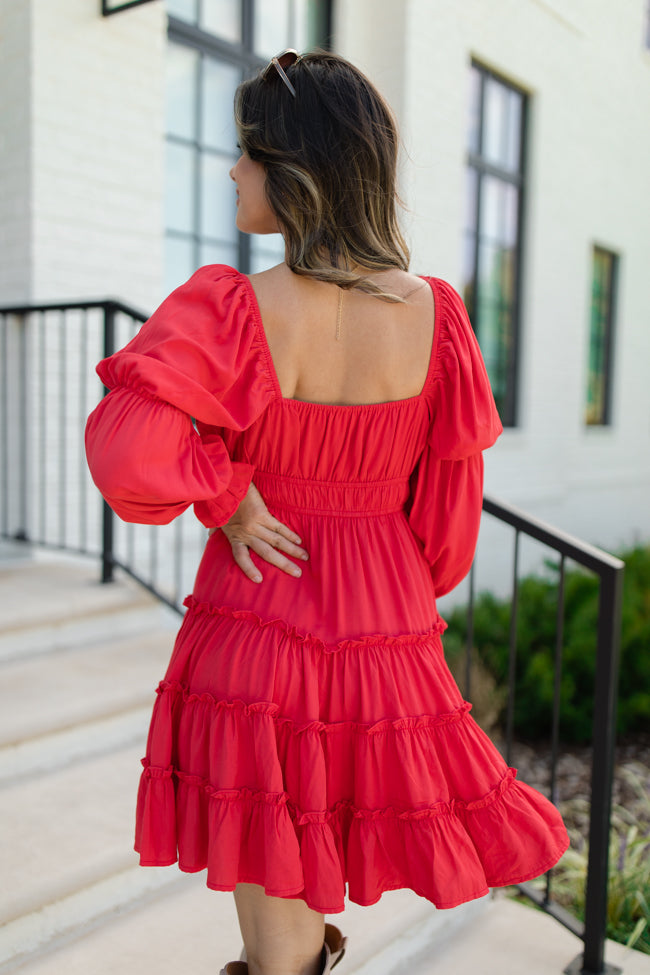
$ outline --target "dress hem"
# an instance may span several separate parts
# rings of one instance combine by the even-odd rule
[[[567,844],[555,851],[553,855],[542,864],[522,874],[506,880],[488,880],[485,887],[476,892],[448,902],[434,901],[420,890],[407,884],[387,885],[382,887],[377,897],[369,900],[358,899],[348,895],[348,901],[363,907],[373,906],[380,901],[383,894],[395,890],[408,889],[431,903],[437,910],[451,910],[461,905],[486,896],[492,889],[518,885],[541,876],[554,866],[565,852],[569,845],[567,840]],[[243,876],[235,883],[248,883],[263,887],[266,895],[295,899],[305,888],[286,888],[281,891],[268,888],[258,878]],[[207,864],[200,866],[181,865],[177,856],[174,860],[165,859],[140,861],[141,867],[167,867],[178,863],[178,869],[184,873],[199,873],[207,868]],[[309,908],[323,914],[337,914],[345,911],[345,906],[325,906],[312,903],[302,897]],[[207,888],[219,892],[233,892],[237,884],[219,884],[205,880]],[[139,852],[136,846],[134,851]]]

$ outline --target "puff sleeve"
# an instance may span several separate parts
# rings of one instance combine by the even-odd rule
[[[110,391],[89,417],[86,427],[86,454],[93,480],[113,510],[126,521],[164,525],[195,503],[195,513],[207,527],[224,524],[235,511],[247,490],[253,475],[252,465],[231,461],[218,429],[243,430],[259,417],[275,394],[264,356],[263,340],[249,306],[249,295],[242,276],[232,268],[216,265],[199,269],[189,281],[171,294],[125,348],[99,363],[96,371]],[[195,427],[194,420],[204,432],[202,437]]]
[[[482,356],[462,300],[456,291],[444,282],[438,280],[436,296],[441,303],[437,326],[440,330],[435,346],[431,388],[431,421],[427,443],[411,479],[409,521],[412,530],[422,544],[425,558],[429,564],[436,595],[441,596],[453,589],[469,571],[474,555],[481,517],[483,484],[483,462],[482,451],[493,444],[502,430]]]

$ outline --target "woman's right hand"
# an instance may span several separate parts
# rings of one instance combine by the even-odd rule
[[[249,549],[253,551],[262,559],[295,577],[302,575],[301,568],[285,555],[304,560],[308,559],[308,553],[301,546],[301,540],[298,535],[271,514],[257,488],[251,483],[247,492],[236,511],[226,524],[221,528],[231,544],[234,560],[248,578],[257,583],[262,582],[263,576],[251,558]],[[210,534],[217,530],[212,528]]]

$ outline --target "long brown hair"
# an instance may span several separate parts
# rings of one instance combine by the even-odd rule
[[[295,97],[274,70],[242,83],[235,94],[235,118],[241,149],[252,159],[263,164],[266,174],[266,195],[284,236],[287,265],[296,273],[391,300],[402,300],[385,292],[355,268],[408,270],[409,252],[397,221],[396,165],[399,141],[395,121],[386,102],[362,72],[340,56],[325,51],[306,54],[285,70],[296,92]]]

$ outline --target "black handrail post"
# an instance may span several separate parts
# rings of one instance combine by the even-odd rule
[[[114,532],[114,513],[105,500],[102,507],[102,564],[101,583],[108,583],[113,581],[114,573],[114,554],[113,550]],[[104,359],[113,354],[115,346],[115,317],[116,309],[114,304],[107,301],[103,308],[104,338]],[[109,389],[104,388],[104,396],[108,395]]]
[[[594,723],[588,870],[585,909],[583,972],[595,975],[616,969],[605,967],[604,958],[607,916],[609,841],[616,730],[616,721],[622,606],[623,564],[619,567],[608,568],[602,573],[599,600],[597,655],[596,663]]]
[[[103,501],[102,524],[102,566],[101,583],[108,583],[113,581],[113,572],[114,568],[113,553],[113,512],[105,500]]]

